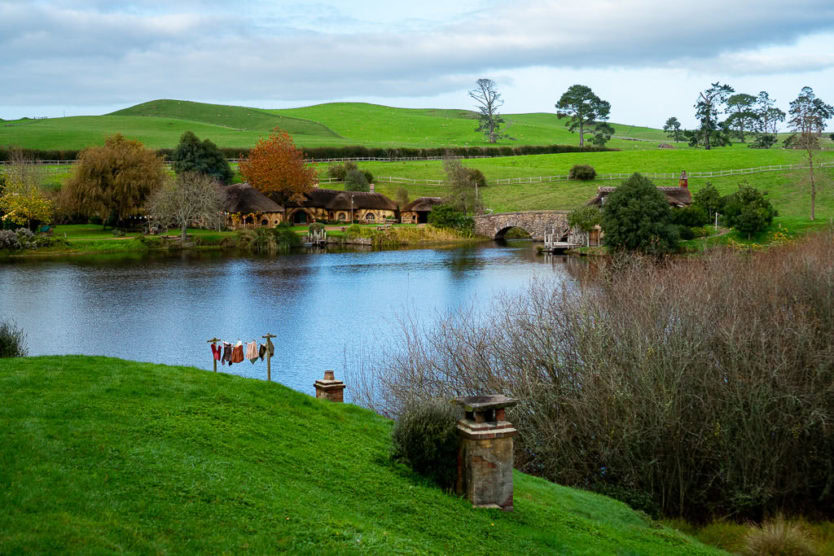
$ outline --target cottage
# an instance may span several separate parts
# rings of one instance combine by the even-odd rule
[[[316,188],[304,195],[304,200],[297,202],[288,202],[286,206],[286,220],[295,224],[305,224],[316,221],[351,222],[377,223],[397,218],[397,206],[393,201],[380,193],[343,191]]]
[[[226,227],[232,229],[266,227],[274,227],[282,222],[285,209],[247,183],[243,183],[220,187],[223,198],[223,209],[226,222]]]
[[[437,197],[421,197],[401,207],[401,217],[400,219],[402,223],[424,223],[428,222],[428,216],[434,206],[442,203],[444,199]]]

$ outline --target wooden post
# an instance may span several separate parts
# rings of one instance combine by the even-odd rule
[[[262,337],[266,339],[266,346],[267,350],[266,354],[267,360],[267,377],[268,381],[271,381],[271,359],[270,346],[274,346],[271,341],[271,338],[275,338],[277,336],[270,334],[272,333],[268,333]]]
[[[217,371],[216,364],[217,359],[215,359],[213,354],[212,358],[213,364],[213,370],[216,374]],[[207,341],[209,343],[215,343],[223,340],[221,340],[215,337]]]

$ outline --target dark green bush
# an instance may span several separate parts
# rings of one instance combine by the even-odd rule
[[[710,218],[706,211],[701,206],[693,205],[687,207],[671,209],[671,222],[678,225],[688,227],[697,227],[705,225],[710,222]]]
[[[759,134],[754,141],[754,142],[747,146],[750,148],[760,148],[767,149],[777,143],[778,139],[776,134]]]
[[[178,146],[170,154],[169,158],[176,173],[194,172],[210,176],[219,182],[225,184],[231,180],[233,173],[224,155],[220,150],[211,140],[207,139],[201,142],[193,132],[187,130],[181,137]]]
[[[487,186],[486,179],[482,171],[476,168],[466,168],[466,171],[471,182],[482,188]]]
[[[346,173],[345,165],[342,163],[331,163],[328,167],[327,173],[330,178],[340,181],[344,181]]]
[[[474,231],[474,218],[464,215],[464,213],[453,206],[445,204],[435,206],[429,214],[428,219],[428,223],[440,228],[449,228],[454,229],[466,234],[472,234]]]
[[[368,183],[373,183],[373,177],[374,179],[373,173],[367,170],[363,170],[361,171],[365,178]]]
[[[655,501],[650,493],[639,489],[629,488],[623,486],[615,483],[606,483],[602,482],[594,485],[591,490],[625,503],[634,509],[644,512],[654,519],[661,518],[661,510],[659,506]]]
[[[27,355],[27,349],[25,345],[25,335],[22,329],[18,328],[14,323],[5,322],[0,322],[0,358],[23,357]]]
[[[569,179],[574,180],[586,181],[593,180],[596,176],[595,170],[592,166],[588,165],[574,165],[569,172]]]
[[[406,463],[417,472],[433,480],[444,489],[453,489],[456,480],[457,466],[458,437],[455,423],[460,417],[460,411],[447,400],[433,399],[413,403],[405,407],[399,416],[392,431],[393,457]]]
[[[707,182],[704,187],[693,195],[693,202],[692,206],[698,207],[706,212],[710,222],[712,221],[716,213],[723,213],[724,202],[718,190],[713,186],[711,182]]]
[[[749,238],[765,230],[771,223],[777,212],[760,191],[746,184],[740,184],[738,191],[727,197],[724,203],[724,222],[728,225]]]
[[[678,235],[679,239],[684,240],[690,240],[695,238],[695,233],[691,227],[684,225],[676,224],[678,225],[674,225]]]
[[[670,208],[665,195],[656,188],[652,182],[636,172],[608,196],[603,208],[602,227],[605,233],[605,242],[612,250],[634,251],[657,256],[674,251],[677,246],[678,235],[676,227],[671,224]]]

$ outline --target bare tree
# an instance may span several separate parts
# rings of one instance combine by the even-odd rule
[[[189,172],[178,175],[176,179],[168,181],[152,198],[148,207],[148,211],[152,218],[156,219],[165,225],[180,227],[182,241],[186,240],[188,226],[197,224],[203,227],[214,227],[221,222],[222,201],[218,184],[212,177],[202,174]]]
[[[469,91],[469,96],[475,100],[478,104],[478,109],[480,113],[479,120],[479,127],[475,130],[482,132],[489,143],[495,143],[499,139],[506,136],[499,132],[499,126],[504,122],[503,118],[499,115],[498,110],[503,104],[500,93],[496,91],[496,83],[490,79],[483,78],[477,80],[476,87]]]

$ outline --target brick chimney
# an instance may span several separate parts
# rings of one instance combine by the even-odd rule
[[[343,381],[335,380],[333,370],[325,370],[323,379],[316,380],[314,384],[316,394],[316,398],[326,399],[333,402],[339,403],[343,403],[343,392],[346,387]]]
[[[509,421],[505,421],[505,409],[517,404],[517,400],[501,395],[487,395],[458,398],[453,401],[465,409],[465,418],[458,421],[457,428],[460,440],[458,455],[458,474],[456,488],[457,494],[465,494],[475,508],[499,508],[506,511],[513,511],[513,437],[517,432]]]

